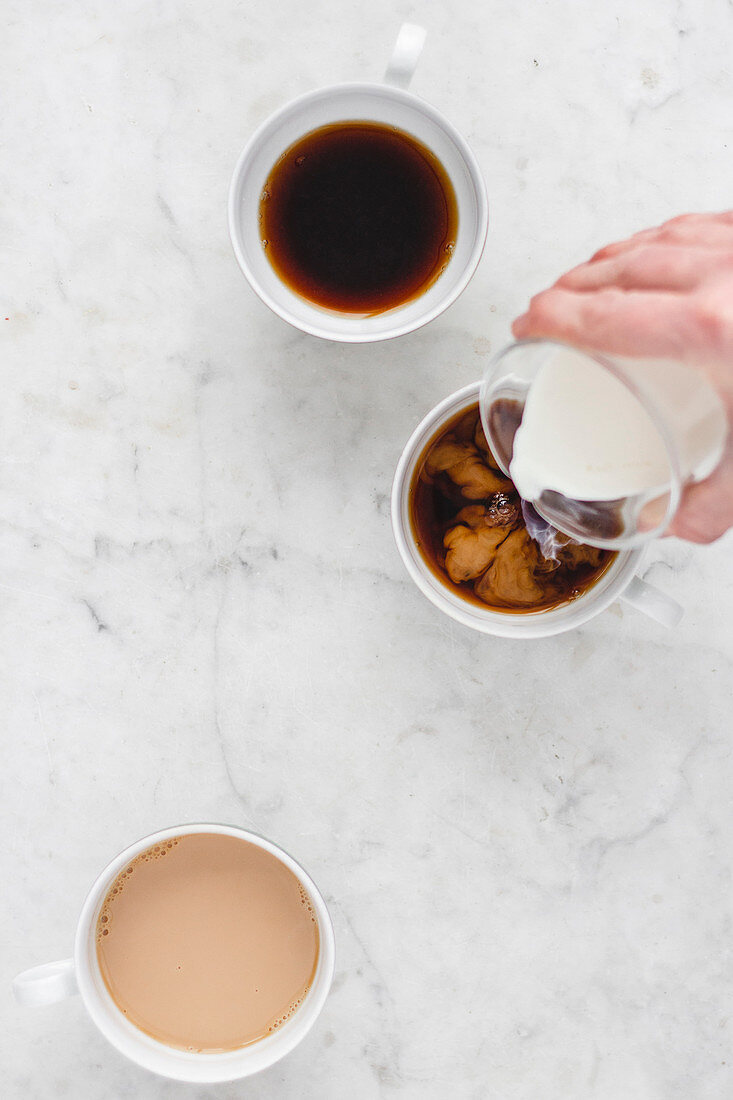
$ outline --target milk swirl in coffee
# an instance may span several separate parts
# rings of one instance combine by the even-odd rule
[[[575,599],[597,581],[615,557],[613,553],[578,543],[558,533],[554,539],[552,556],[545,556],[527,529],[527,517],[513,482],[500,471],[486,442],[477,403],[445,424],[427,445],[417,465],[410,491],[410,520],[417,545],[426,562],[444,585],[468,601],[505,612],[522,613],[548,610]]]

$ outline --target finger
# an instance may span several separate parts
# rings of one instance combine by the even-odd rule
[[[555,286],[532,299],[528,312],[514,322],[512,330],[516,338],[548,337],[563,340],[588,349],[629,356],[672,356],[685,360],[705,340],[695,310],[688,307],[682,296],[669,292],[625,292],[616,288],[607,288],[591,293],[580,293]]]
[[[564,288],[580,291],[587,291],[613,286],[624,289],[689,290],[695,288],[704,280],[708,268],[709,250],[674,245],[646,244],[608,259],[580,265],[560,278],[557,285]]]
[[[696,220],[690,219],[674,219],[661,227],[656,240],[664,243],[675,244],[688,244],[699,248],[728,250],[733,248],[733,223],[719,218],[711,221],[706,219]]]
[[[726,215],[685,215],[671,220],[658,227],[645,230],[634,235],[627,240],[614,243],[606,246],[595,253],[590,262],[595,262],[615,257],[644,244],[658,243],[663,244],[688,244],[694,247],[709,250],[725,249],[730,250],[733,246],[733,219]]]
[[[721,212],[696,212],[677,215],[661,224],[661,228],[675,227],[680,226],[697,226],[733,224],[733,211],[725,211]]]
[[[720,240],[733,226],[733,210],[711,214],[706,213],[684,214],[668,220],[660,225],[642,230],[625,239],[607,245],[597,251],[591,258],[591,262],[611,258],[644,244],[663,239],[679,239],[700,238],[700,244],[708,244],[711,238]]]
[[[639,232],[624,240],[613,242],[605,246],[598,250],[591,256],[590,263],[594,263],[598,261],[614,257],[638,247],[642,244],[653,241],[657,235],[660,227],[653,227]]]
[[[733,526],[733,448],[730,444],[722,462],[709,478],[685,489],[680,506],[667,533],[688,541],[699,543],[710,543],[722,536]]]

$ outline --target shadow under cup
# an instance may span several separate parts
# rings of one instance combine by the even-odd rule
[[[229,195],[229,229],[237,261],[253,289],[274,312],[294,326],[315,336],[347,342],[374,342],[404,334],[432,320],[457,299],[473,275],[482,253],[488,225],[488,207],[485,189],[477,161],[463,138],[437,110],[411,93],[385,84],[346,84],[320,89],[289,103],[262,124],[243,151],[234,172]],[[390,310],[366,316],[326,309],[301,297],[281,280],[265,255],[258,216],[263,186],[280,155],[301,137],[320,127],[346,121],[372,122],[404,130],[428,148],[438,158],[454,187],[458,212],[458,230],[453,254],[443,273],[420,295]]]

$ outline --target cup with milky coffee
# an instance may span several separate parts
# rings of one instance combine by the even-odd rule
[[[102,872],[86,898],[77,927],[74,958],[26,970],[14,980],[14,993],[19,1003],[30,1006],[49,1004],[79,992],[93,1022],[113,1045],[134,1062],[163,1076],[187,1082],[212,1083],[244,1078],[277,1062],[300,1042],[317,1019],[329,991],[334,969],[334,936],[326,905],[312,880],[293,858],[269,841],[235,826],[196,824],[170,828],[143,839],[125,850]]]

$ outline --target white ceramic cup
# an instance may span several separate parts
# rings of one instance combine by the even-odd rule
[[[488,226],[488,206],[485,187],[476,158],[457,130],[431,105],[405,90],[417,63],[425,37],[424,29],[407,23],[401,29],[383,83],[346,83],[322,88],[299,97],[278,110],[257,129],[240,156],[232,178],[229,196],[229,229],[234,251],[242,272],[261,299],[281,318],[303,331],[319,337],[346,342],[369,342],[391,338],[413,331],[435,318],[457,299],[473,275],[482,254]],[[292,291],[280,278],[265,255],[258,218],[260,198],[268,175],[281,154],[301,137],[315,129],[338,121],[368,120],[393,126],[412,134],[435,154],[445,169],[455,189],[458,209],[458,231],[454,250],[444,272],[420,296],[394,309],[371,315],[350,314],[319,307]]]
[[[415,470],[426,445],[445,423],[462,410],[478,402],[481,383],[476,381],[448,397],[427,414],[412,434],[399,460],[393,484],[391,506],[392,524],[398,549],[409,574],[423,594],[439,609],[459,622],[487,634],[518,638],[540,638],[571,630],[599,614],[619,598],[668,627],[676,626],[683,614],[681,606],[665,594],[640,579],[637,574],[642,562],[643,551],[638,549],[621,551],[605,573],[577,599],[553,609],[526,613],[504,613],[475,605],[461,598],[439,580],[422,557],[411,528],[409,510],[409,492]]]
[[[332,982],[335,954],[333,928],[325,902],[310,877],[291,856],[268,840],[238,827],[218,824],[188,824],[163,830],[136,842],[115,858],[98,877],[85,900],[77,926],[73,958],[36,967],[18,975],[13,984],[14,995],[20,1004],[29,1006],[48,1005],[79,993],[93,1022],[113,1046],[135,1063],[162,1076],[191,1083],[217,1083],[243,1078],[269,1067],[286,1055],[305,1037],[321,1012]],[[96,923],[104,899],[115,878],[131,860],[150,847],[171,838],[195,833],[215,833],[237,837],[268,851],[293,872],[312,900],[319,931],[319,954],[315,976],[303,1003],[290,1019],[275,1032],[241,1049],[222,1053],[193,1053],[167,1046],[135,1027],[118,1008],[107,990],[98,966],[96,950]]]

